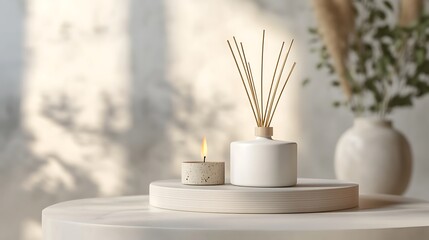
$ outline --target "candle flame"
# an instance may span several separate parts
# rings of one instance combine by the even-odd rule
[[[204,162],[207,155],[207,143],[205,135],[202,141],[201,150],[201,157],[203,160]]]

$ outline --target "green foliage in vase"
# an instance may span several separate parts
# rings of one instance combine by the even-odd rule
[[[343,106],[349,107],[357,116],[368,113],[378,114],[382,117],[392,112],[393,109],[412,106],[414,100],[429,93],[429,55],[428,51],[429,35],[429,15],[420,15],[415,23],[407,26],[402,26],[397,22],[398,9],[390,1],[362,0],[355,0],[353,4],[355,13],[355,28],[347,43],[347,55],[343,61],[346,68],[346,78],[351,88],[351,96],[348,100],[336,101],[332,105],[336,107]],[[332,58],[320,34],[315,27],[308,30],[312,36],[311,44],[313,45],[312,51],[318,53],[319,58],[316,68],[333,75],[332,86],[339,87],[340,83]],[[303,84],[307,84],[309,80],[305,80]]]

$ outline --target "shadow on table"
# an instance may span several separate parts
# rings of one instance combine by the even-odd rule
[[[424,203],[425,201],[420,200],[411,198],[405,198],[401,196],[384,195],[380,194],[381,195],[360,195],[359,200],[359,207],[342,211],[340,212],[370,212],[385,211],[397,205],[412,204]]]

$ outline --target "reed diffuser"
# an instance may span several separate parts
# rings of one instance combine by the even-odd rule
[[[296,185],[297,177],[297,144],[294,142],[280,141],[272,139],[273,133],[272,121],[282,95],[297,62],[293,63],[288,73],[286,78],[282,81],[283,72],[290,52],[293,45],[293,39],[290,43],[279,70],[280,59],[282,59],[285,42],[282,43],[274,70],[269,89],[267,98],[264,100],[264,58],[265,30],[263,30],[262,36],[260,89],[259,96],[256,87],[256,82],[252,70],[251,65],[246,56],[244,47],[242,42],[238,43],[235,37],[233,36],[234,48],[228,39],[227,42],[231,52],[251,108],[256,124],[255,131],[256,139],[248,141],[236,141],[231,143],[230,154],[230,180],[233,185],[259,187],[283,187]]]

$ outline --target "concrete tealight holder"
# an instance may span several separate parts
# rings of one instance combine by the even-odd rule
[[[206,162],[207,150],[207,142],[205,136],[202,142],[201,149],[201,153],[202,161],[197,161],[183,162],[182,167],[181,180],[182,184],[191,185],[219,185],[224,184],[225,180],[225,162]]]
[[[219,185],[224,184],[225,180],[225,166],[224,162],[200,162],[194,161],[196,162],[182,162],[182,173],[181,180],[182,184],[191,185]]]

